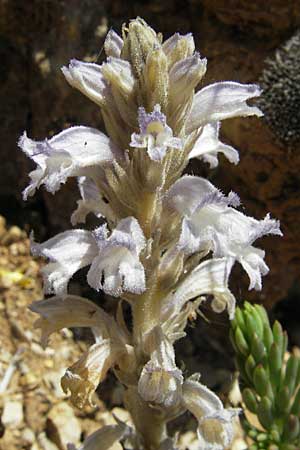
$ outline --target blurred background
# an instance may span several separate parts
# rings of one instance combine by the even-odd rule
[[[34,139],[44,139],[71,125],[81,124],[104,129],[98,107],[67,84],[60,70],[72,58],[101,63],[104,57],[103,44],[106,33],[111,27],[119,33],[123,23],[140,15],[157,31],[161,31],[166,39],[175,32],[185,33],[192,32],[201,55],[208,58],[208,69],[202,85],[223,80],[260,83],[264,90],[262,97],[255,101],[265,114],[263,119],[249,118],[223,121],[222,139],[240,151],[240,164],[235,167],[222,158],[218,168],[212,171],[199,162],[193,162],[188,171],[207,176],[226,193],[231,190],[239,194],[246,213],[262,220],[267,212],[280,220],[284,238],[266,237],[257,244],[266,250],[266,260],[271,272],[264,280],[263,291],[247,293],[247,276],[236,268],[232,285],[238,301],[246,299],[263,303],[273,316],[279,318],[289,333],[292,346],[300,343],[299,313],[300,229],[300,0],[251,0],[167,0],[135,1],[108,0],[0,0],[0,121],[1,125],[0,228],[0,289],[1,297],[0,342],[2,349],[1,372],[5,373],[14,355],[38,342],[32,329],[33,317],[25,311],[29,302],[42,296],[38,271],[41,263],[30,258],[27,234],[32,228],[40,241],[70,227],[69,219],[78,198],[77,183],[70,181],[54,197],[42,189],[25,204],[20,194],[28,182],[28,172],[34,167],[16,146],[17,139],[24,130]],[[1,449],[27,448],[31,449],[64,450],[66,438],[59,436],[55,419],[59,414],[50,412],[59,401],[50,399],[58,385],[62,358],[65,366],[84,345],[85,336],[76,334],[56,337],[56,364],[50,356],[46,367],[44,357],[35,355],[15,377],[16,395],[12,417],[19,417],[18,427],[7,411],[3,425]],[[188,340],[179,345],[180,355],[190,369],[204,372],[204,381],[218,389],[228,382],[234,364],[228,358],[228,343],[220,344],[220,336],[227,332],[227,317],[217,317],[213,331],[203,320],[199,326],[190,329]],[[45,393],[41,390],[40,379],[53,372]],[[88,431],[82,424],[88,422],[85,411],[81,418],[82,431],[77,437],[78,441]],[[85,292],[78,279],[73,286],[74,292]],[[24,378],[29,374],[38,378],[33,384]],[[65,348],[70,349],[62,356],[58,350]],[[11,431],[4,432],[8,423]],[[77,412],[72,419],[79,420]],[[76,346],[71,342],[75,335]]]

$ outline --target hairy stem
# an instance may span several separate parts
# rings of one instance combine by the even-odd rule
[[[161,412],[159,410],[149,407],[147,403],[142,399],[138,393],[137,388],[131,387],[124,393],[124,401],[126,408],[130,413],[134,422],[137,431],[142,443],[144,450],[157,450],[162,442],[167,436],[166,423]]]

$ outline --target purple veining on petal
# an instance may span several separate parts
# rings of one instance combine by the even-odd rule
[[[105,224],[101,226],[92,231],[92,233],[99,248],[103,246],[103,241],[107,240],[108,235],[108,231],[107,224]]]
[[[270,218],[270,214],[267,214],[264,219],[260,221],[256,224],[252,228],[250,232],[250,238],[249,236],[250,243],[252,243],[257,239],[265,235],[270,234],[282,236],[282,233],[280,229],[280,223],[278,220]]]
[[[158,104],[154,106],[154,110],[151,113],[147,114],[144,107],[140,107],[138,110],[138,121],[141,133],[143,134],[147,134],[147,128],[150,123],[157,122],[161,123],[164,126],[166,126],[166,117],[161,111],[160,104],[159,106]]]
[[[236,207],[240,205],[240,201],[239,196],[235,193],[231,191],[230,192],[226,197],[220,190],[216,189],[216,190],[210,193],[205,194],[201,199],[198,204],[194,212],[201,209],[205,206],[210,205],[230,206],[234,206]]]

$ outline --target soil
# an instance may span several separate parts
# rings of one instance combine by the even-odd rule
[[[33,326],[37,316],[27,308],[31,303],[43,297],[39,272],[42,262],[32,258],[29,251],[29,239],[25,231],[16,226],[6,227],[4,218],[0,216],[0,348],[0,450],[66,450],[67,441],[78,444],[88,435],[103,425],[115,423],[114,418],[100,398],[95,395],[95,408],[85,407],[81,410],[72,407],[68,401],[60,386],[60,379],[67,367],[77,360],[81,353],[86,349],[88,339],[78,338],[78,333],[65,329],[51,337],[48,347],[44,351],[40,345],[40,331]],[[120,403],[120,397],[111,388],[109,406],[118,417],[124,417],[125,411],[115,406]],[[7,382],[6,377],[9,372],[11,372]]]

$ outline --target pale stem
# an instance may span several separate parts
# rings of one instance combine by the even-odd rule
[[[161,411],[152,408],[142,399],[138,393],[137,388],[130,388],[125,395],[126,406],[132,416],[136,429],[142,438],[143,444],[145,450],[157,450],[163,440],[167,437],[166,422]],[[134,344],[136,350],[137,366],[141,368],[144,364],[143,341],[147,333],[160,322],[160,311],[161,293],[154,276],[148,275],[153,280],[151,286],[147,286],[146,292],[134,300],[132,307]],[[151,238],[153,221],[156,207],[156,194],[151,192],[144,192],[141,199],[140,208],[138,212],[138,219],[141,226],[147,239]]]
[[[157,450],[163,440],[167,438],[166,422],[163,418],[162,414],[159,410],[149,407],[147,403],[140,397],[137,391],[137,388],[131,387],[125,393],[124,397],[126,409],[130,412],[137,431],[140,435],[143,443],[144,450]]]
[[[142,228],[146,238],[149,239],[151,236],[152,221],[155,213],[157,196],[155,192],[143,192],[141,196],[140,207],[138,213],[138,219],[139,223]]]

